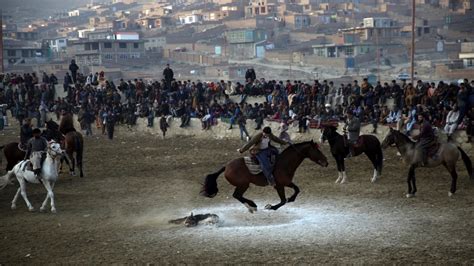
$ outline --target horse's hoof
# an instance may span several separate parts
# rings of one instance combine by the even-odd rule
[[[342,179],[342,182],[341,180],[340,184],[344,184],[348,183],[348,180],[346,179]]]
[[[448,196],[450,197],[454,196],[454,193],[450,192],[448,192]]]
[[[35,211],[34,207],[30,207],[29,209],[28,207],[29,212],[34,212]]]
[[[247,207],[249,212],[252,213],[256,212],[257,211],[257,207],[253,207],[246,203],[244,205]]]
[[[40,212],[42,213],[46,212],[46,209],[44,208],[40,208]]]
[[[341,178],[339,178],[334,182],[337,184],[341,182]]]
[[[371,183],[375,183],[377,180],[377,178],[372,178],[371,181]]]
[[[406,194],[407,199],[408,198],[412,198],[415,197],[415,194],[411,194],[410,193]]]
[[[52,208],[51,211],[51,213],[57,213],[57,210],[54,208]]]
[[[16,210],[17,208],[17,206],[15,205],[11,205],[11,210]]]
[[[76,173],[71,171],[70,174],[72,176],[76,176]]]
[[[267,210],[271,210],[272,209],[272,205],[268,204],[265,206],[266,211]]]

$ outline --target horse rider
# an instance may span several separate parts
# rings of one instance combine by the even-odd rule
[[[20,148],[24,150],[26,150],[26,146],[28,142],[33,136],[33,130],[31,126],[31,120],[30,118],[26,118],[24,124],[21,126],[20,131]]]
[[[41,173],[41,169],[42,163],[47,151],[48,146],[48,142],[45,138],[41,136],[41,131],[39,128],[35,128],[32,132],[34,137],[30,139],[27,144],[27,152],[24,159],[25,160],[29,159],[33,166],[33,171],[36,178],[41,179],[40,175]]]
[[[421,162],[422,166],[426,165],[428,160],[428,151],[436,142],[436,138],[432,127],[426,114],[418,114],[418,122],[420,126],[420,131],[419,135],[415,136],[414,139],[417,140],[414,159],[416,159],[412,162]]]
[[[275,147],[271,145],[271,140],[282,145],[290,144],[272,134],[271,128],[267,126],[261,132],[257,134],[246,144],[241,148],[236,151],[242,153],[250,149],[251,154],[255,154],[255,155],[261,166],[264,174],[266,178],[269,185],[275,186],[275,179],[273,175],[273,166],[271,161],[271,157],[278,155],[278,151]]]
[[[346,143],[349,148],[349,153],[347,157],[350,157],[354,155],[354,146],[357,142],[360,134],[360,130],[361,126],[360,121],[356,116],[355,117],[352,111],[349,111],[345,114],[348,116],[343,129],[346,142]]]

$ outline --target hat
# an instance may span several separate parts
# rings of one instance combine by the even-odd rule
[[[330,108],[331,106],[331,104],[327,103],[325,105],[326,108]]]
[[[271,134],[271,128],[267,126],[267,128],[266,126],[263,130],[263,132],[267,134]]]

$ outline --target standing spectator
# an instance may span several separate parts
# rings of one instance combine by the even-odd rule
[[[74,85],[77,81],[77,72],[79,69],[79,68],[76,63],[74,59],[72,59],[70,64],[69,67],[70,72],[71,72],[72,82]]]
[[[243,135],[245,132],[246,137],[246,141],[248,142],[250,138],[249,134],[246,128],[246,119],[245,115],[241,114],[238,117],[237,121],[240,131],[241,140],[245,140],[243,139]]]
[[[471,143],[472,139],[472,136],[474,136],[474,107],[473,105],[469,111],[468,111],[464,120],[464,124],[466,125],[466,133],[468,137],[467,143]]]
[[[459,116],[460,113],[457,106],[455,105],[451,111],[449,111],[449,112],[446,119],[446,124],[444,130],[447,135],[449,140],[456,129],[457,129]]]
[[[255,81],[256,77],[256,75],[255,71],[252,66],[251,68],[247,69],[245,76],[246,81],[250,81],[251,82]]]
[[[174,77],[174,74],[172,69],[171,69],[169,64],[167,64],[166,67],[163,72],[164,80],[165,78],[166,89],[171,89],[171,83]]]
[[[111,109],[107,114],[106,122],[107,132],[108,137],[111,141],[113,139],[114,129],[116,121],[116,117],[114,113],[113,113]]]
[[[72,82],[72,78],[69,73],[70,72],[66,72],[66,74],[64,78],[63,85],[64,92],[67,92],[69,88],[70,84],[74,83]]]
[[[162,115],[159,122],[160,124],[160,128],[162,132],[162,137],[164,140],[166,133],[167,129],[169,126],[167,122],[166,117],[165,115]]]

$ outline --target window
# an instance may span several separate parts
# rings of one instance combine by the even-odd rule
[[[86,43],[84,47],[84,50],[91,50],[91,44],[90,43]]]
[[[58,40],[59,43],[64,43],[66,41],[64,40]]]
[[[121,49],[126,48],[127,48],[127,43],[121,42],[119,44],[119,48],[123,48]]]
[[[138,49],[139,48],[139,44],[137,43],[133,43],[133,48]]]
[[[111,54],[104,54],[104,59],[107,60],[113,60],[113,55]]]
[[[354,54],[354,47],[346,47],[345,50],[345,54],[348,56],[353,56]]]
[[[92,43],[91,45],[91,49],[94,50],[98,50],[99,48],[99,43]]]
[[[429,27],[425,27],[424,29],[424,33],[427,34],[431,33],[430,32],[430,28]]]
[[[7,50],[7,55],[11,57],[16,56],[16,50]]]
[[[104,44],[104,48],[107,49],[111,49],[112,47],[112,43],[108,42],[105,42]]]
[[[29,57],[31,56],[29,56],[30,54],[28,50],[22,50],[22,57],[26,57],[24,58]]]
[[[465,59],[465,66],[468,67],[473,67],[474,65],[474,59]]]

